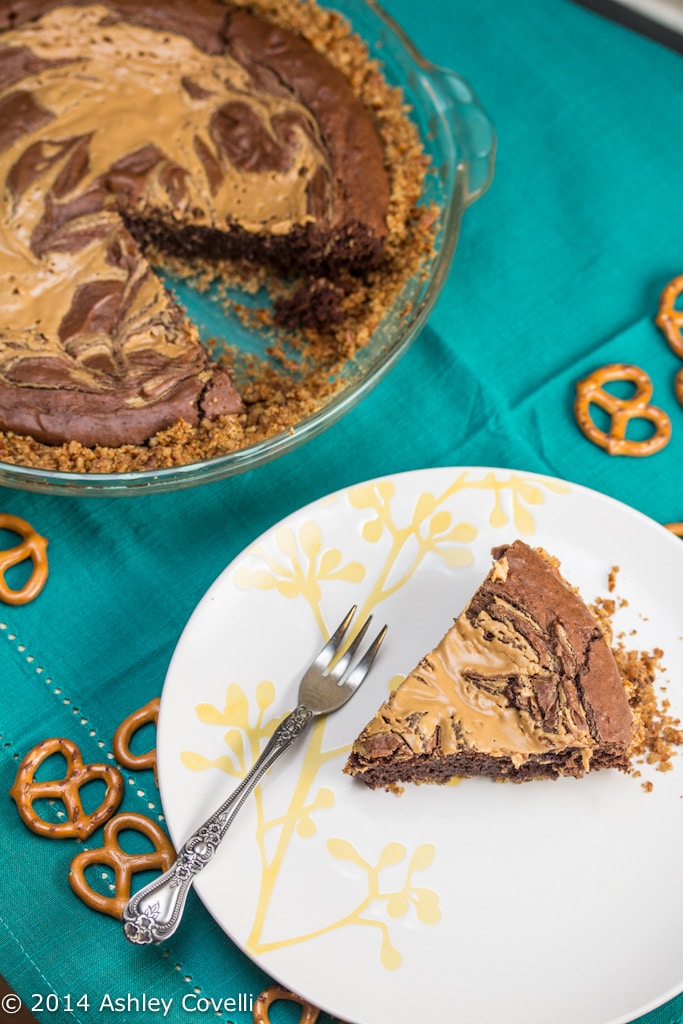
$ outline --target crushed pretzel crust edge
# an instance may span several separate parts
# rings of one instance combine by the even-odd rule
[[[143,445],[85,447],[78,442],[52,446],[10,432],[0,433],[0,462],[51,471],[101,474],[148,471],[178,467],[232,453],[282,433],[291,433],[298,423],[316,413],[346,384],[337,376],[341,368],[369,339],[409,279],[423,271],[434,251],[436,210],[420,204],[429,167],[416,126],[409,118],[403,91],[386,83],[379,63],[368,56],[368,47],[339,13],[320,6],[313,0],[233,0],[278,24],[299,32],[345,74],[358,98],[372,111],[384,145],[392,185],[386,257],[381,267],[369,274],[343,301],[344,320],[324,335],[312,329],[286,334],[273,328],[270,303],[256,309],[228,297],[228,289],[238,287],[248,296],[263,288],[271,300],[287,293],[283,281],[263,270],[238,262],[189,267],[158,254],[149,253],[152,262],[193,282],[199,290],[213,286],[225,309],[264,334],[266,349],[263,359],[227,349],[218,359],[231,365],[245,405],[245,413],[202,421],[195,427],[181,420]]]
[[[667,772],[673,769],[672,759],[678,755],[683,744],[683,732],[680,719],[671,712],[671,704],[666,694],[666,688],[662,681],[664,651],[658,647],[650,651],[633,648],[633,635],[614,634],[613,618],[618,609],[627,605],[626,600],[615,596],[597,598],[590,608],[614,654],[633,716],[632,742],[630,751],[631,773],[636,778],[641,776],[640,766],[653,766],[657,772]],[[619,568],[614,566],[609,575],[608,583],[610,594],[615,593]],[[641,783],[647,793],[655,787],[651,779]]]

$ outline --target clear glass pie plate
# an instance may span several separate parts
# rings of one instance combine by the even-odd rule
[[[0,462],[0,485],[42,493],[107,497],[170,491],[219,480],[257,467],[292,450],[324,431],[354,406],[386,375],[422,330],[447,277],[456,247],[463,213],[486,190],[493,175],[496,133],[468,83],[455,73],[426,61],[392,18],[371,0],[339,0],[329,5],[345,16],[381,64],[388,83],[401,87],[434,171],[427,176],[423,203],[436,205],[438,216],[434,252],[426,269],[410,278],[368,343],[342,368],[341,385],[321,407],[292,430],[225,455],[171,469],[104,474],[48,471]],[[201,324],[209,314],[204,297],[184,290],[181,296],[190,317]],[[223,333],[249,346],[248,329],[236,321],[234,325],[229,321],[222,323]]]

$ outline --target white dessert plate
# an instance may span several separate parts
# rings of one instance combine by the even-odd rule
[[[671,532],[623,504],[579,486],[519,471],[470,467],[420,470],[352,486],[315,502],[278,523],[232,562],[203,597],[180,639],[164,685],[159,721],[158,754],[162,803],[177,847],[231,790],[258,753],[277,720],[296,704],[299,676],[332,628],[354,602],[390,628],[382,652],[362,690],[341,711],[318,723],[263,781],[239,816],[215,859],[196,881],[197,892],[219,925],[268,975],[349,1024],[412,1024],[420,1020],[458,1020],[473,1024],[625,1024],[683,990],[679,923],[683,913],[683,760],[665,773],[643,765],[641,777],[606,770],[584,778],[514,785],[467,779],[456,785],[407,787],[401,796],[373,790],[341,773],[350,744],[395,683],[438,641],[491,567],[490,549],[519,537],[560,557],[564,573],[588,601],[608,596],[608,573],[617,565],[615,626],[629,649],[665,651],[659,684],[677,713],[683,708],[683,629],[680,618],[683,545]]]

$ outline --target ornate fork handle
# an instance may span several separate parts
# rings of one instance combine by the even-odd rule
[[[197,830],[185,843],[172,867],[135,894],[124,909],[123,916],[125,936],[132,942],[138,944],[159,943],[174,933],[181,919],[188,893],[197,875],[213,858],[228,829],[242,806],[261,778],[302,732],[313,716],[312,712],[301,703],[278,725],[265,748],[248,773],[228,798]]]

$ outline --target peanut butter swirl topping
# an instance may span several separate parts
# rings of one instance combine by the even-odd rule
[[[183,316],[140,250],[147,221],[179,237],[204,238],[224,234],[279,237],[314,224],[332,225],[346,214],[337,199],[346,172],[336,164],[322,120],[302,100],[278,63],[284,53],[290,79],[298,74],[305,94],[322,59],[304,41],[210,0],[197,4],[195,25],[177,3],[150,5],[143,3],[59,4],[29,0],[15,4],[13,26],[0,34],[0,275],[3,297],[0,345],[0,427],[52,442],[75,439],[87,444],[139,443],[180,417],[194,424],[200,416],[237,412],[242,406],[226,372],[213,367],[200,344],[196,330]],[[349,109],[332,120],[331,136],[350,120]],[[381,231],[381,216],[374,212],[375,226]]]
[[[501,554],[483,585],[438,645],[406,678],[363,731],[355,744],[349,767],[359,773],[374,761],[410,759],[416,756],[480,755],[507,760],[517,768],[530,759],[579,751],[585,771],[596,748],[610,745],[626,748],[630,742],[631,714],[615,660],[600,628],[581,599],[542,557],[518,540]]]

